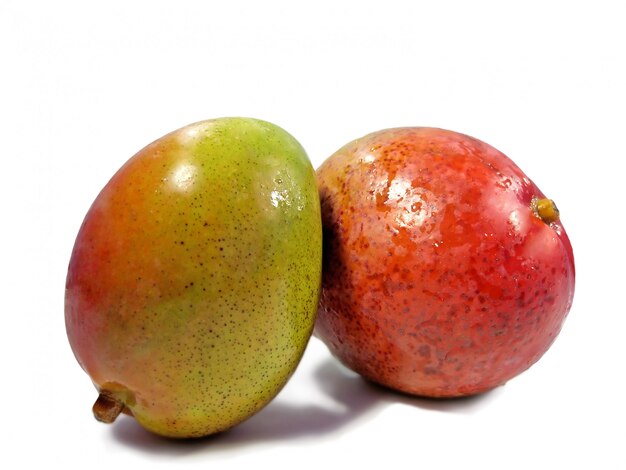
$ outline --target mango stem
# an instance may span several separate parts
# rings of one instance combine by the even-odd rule
[[[531,204],[535,214],[547,224],[550,224],[558,220],[560,215],[559,211],[556,205],[553,200],[547,198],[537,199],[539,198],[534,198]]]
[[[106,423],[112,423],[124,409],[125,407],[124,403],[118,400],[114,397],[104,392],[101,392],[98,397],[92,408],[94,416],[98,421]]]

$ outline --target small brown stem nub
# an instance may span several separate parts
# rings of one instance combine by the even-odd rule
[[[558,209],[556,205],[553,200],[545,198],[540,199],[534,199],[532,203],[533,209],[538,217],[543,220],[546,224],[550,224],[558,220],[560,214]]]
[[[95,418],[99,421],[106,423],[113,423],[117,417],[124,409],[125,405],[114,397],[102,391],[92,408]]]

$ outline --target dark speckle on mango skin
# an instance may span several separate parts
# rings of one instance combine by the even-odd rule
[[[170,437],[199,437],[227,429],[255,413],[277,394],[297,366],[313,328],[320,288],[322,235],[320,209],[314,170],[300,144],[283,130],[267,122],[245,118],[224,118],[193,124],[165,136],[143,149],[121,168],[96,198],[79,231],[69,266],[66,288],[66,323],[69,340],[78,360],[97,386],[123,399],[137,420],[150,431]]]
[[[448,397],[476,394],[500,385],[532,365],[545,353],[559,332],[573,301],[575,271],[571,245],[559,221],[547,225],[533,211],[532,199],[545,197],[511,160],[487,144],[459,133],[431,128],[397,128],[374,133],[345,145],[318,168],[324,235],[324,268],[322,292],[315,333],[344,364],[373,381],[404,392],[423,396]]]

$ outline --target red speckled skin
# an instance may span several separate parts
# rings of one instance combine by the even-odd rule
[[[318,170],[324,232],[324,263],[323,286],[315,333],[344,364],[368,379],[397,390],[421,396],[448,397],[471,395],[494,388],[527,369],[545,353],[559,332],[573,301],[575,274],[573,251],[560,221],[547,224],[532,209],[531,199],[546,197],[509,158],[487,144],[463,134],[432,128],[398,128],[372,133],[345,146],[324,162]]]

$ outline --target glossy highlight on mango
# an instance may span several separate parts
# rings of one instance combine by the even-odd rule
[[[122,411],[132,414],[143,427],[157,434],[172,437],[199,437],[229,429],[261,409],[279,392],[294,371],[304,351],[313,329],[320,288],[322,236],[319,200],[313,167],[301,145],[284,130],[268,122],[247,118],[221,118],[192,124],[162,137],[136,154],[116,173],[94,201],[78,233],[68,269],[65,296],[65,316],[68,338],[77,359],[100,393],[93,412],[100,421],[110,422]]]
[[[573,302],[575,275],[573,251],[556,207],[508,157],[487,144],[466,135],[441,129],[409,127],[378,131],[351,142],[329,157],[318,170],[324,234],[324,264],[322,293],[315,334],[325,342],[332,353],[345,364],[368,379],[406,393],[434,397],[453,397],[477,394],[505,383],[535,363],[548,349],[557,336]]]

